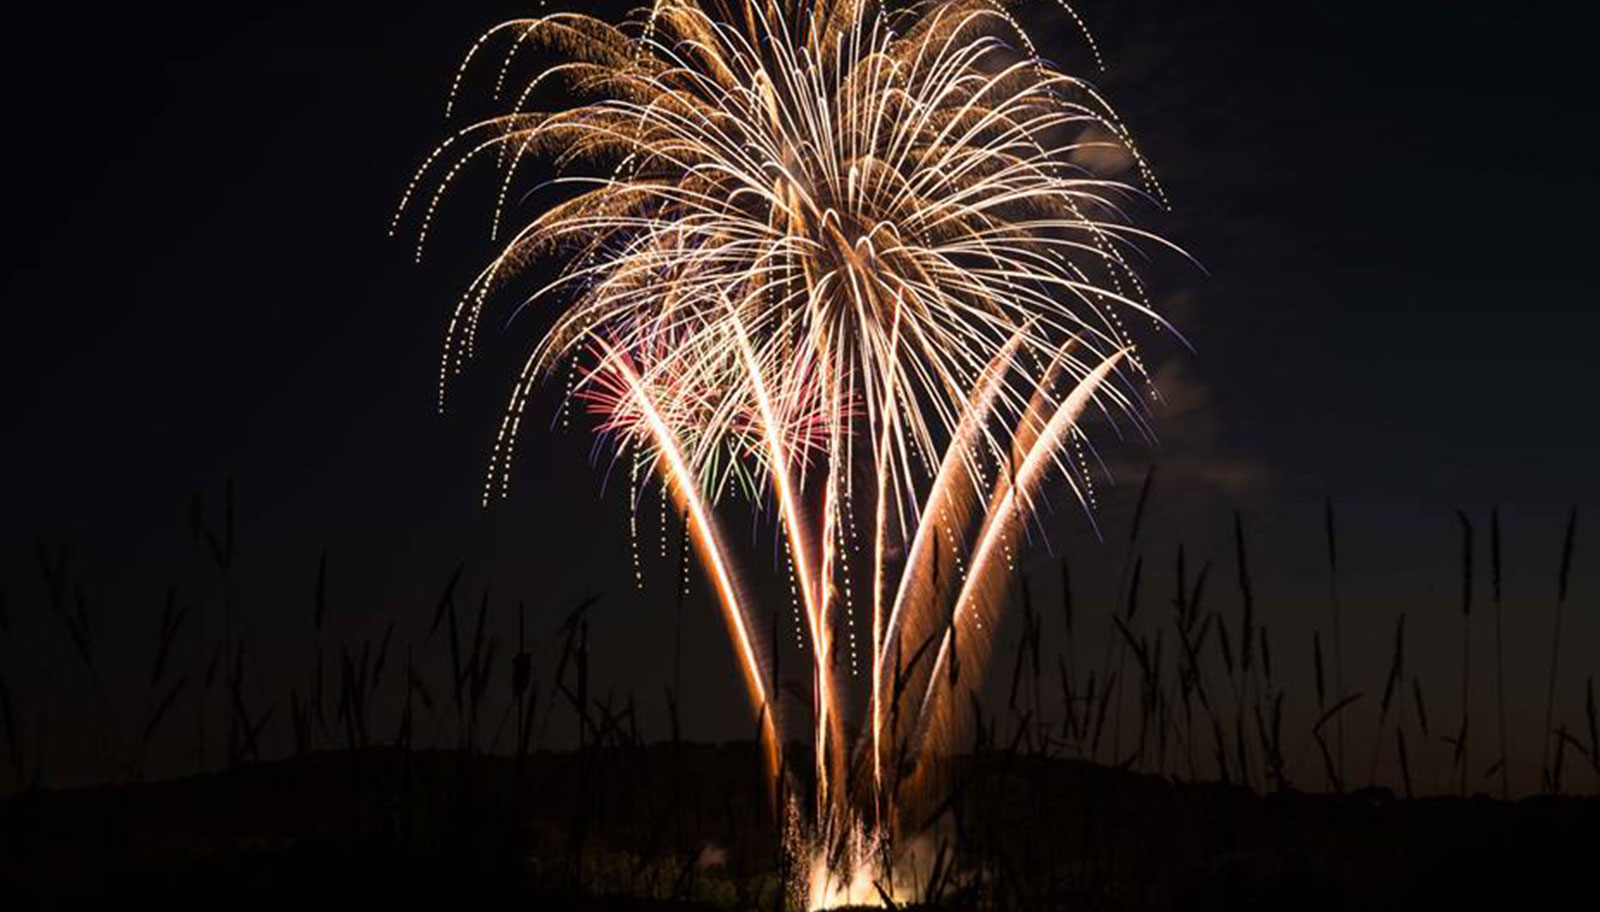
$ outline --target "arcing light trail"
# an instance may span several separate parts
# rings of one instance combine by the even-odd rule
[[[660,0],[619,27],[582,14],[560,13],[500,24],[473,45],[451,89],[451,106],[469,73],[492,73],[501,113],[462,127],[427,158],[403,196],[394,224],[414,217],[419,258],[441,198],[468,164],[486,159],[502,171],[491,231],[502,232],[507,202],[530,160],[551,161],[560,175],[526,192],[549,198],[537,216],[513,232],[464,294],[447,329],[439,395],[470,355],[489,296],[537,260],[558,258],[562,271],[526,299],[565,303],[515,384],[491,459],[484,499],[505,493],[522,414],[536,382],[571,364],[568,395],[588,404],[619,448],[653,470],[680,511],[717,595],[757,714],[777,796],[784,726],[754,612],[716,522],[717,503],[731,492],[774,507],[795,598],[797,635],[809,646],[814,784],[805,836],[814,852],[802,889],[809,906],[878,899],[855,894],[864,862],[907,832],[933,760],[956,745],[963,716],[951,665],[977,679],[1026,524],[1036,516],[1046,480],[1059,477],[1087,509],[1094,504],[1082,416],[1092,410],[1144,430],[1140,400],[1148,380],[1130,325],[1162,327],[1128,258],[1140,242],[1162,243],[1126,220],[1126,203],[1161,194],[1124,126],[1091,86],[1043,61],[1004,0],[821,0]],[[856,672],[855,604],[871,609],[865,731],[849,745],[837,629]],[[1111,145],[1138,171],[1135,185],[1078,165]],[[565,61],[519,80],[517,63],[537,44],[559,51]],[[863,528],[870,560],[853,561]]]

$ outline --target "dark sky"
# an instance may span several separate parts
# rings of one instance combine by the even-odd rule
[[[166,582],[213,612],[217,586],[188,535],[188,498],[200,488],[214,516],[224,478],[237,480],[242,611],[262,668],[291,668],[305,640],[317,557],[328,551],[338,630],[351,640],[378,634],[390,619],[420,637],[438,587],[461,560],[473,594],[489,585],[500,631],[521,599],[542,635],[584,594],[604,593],[595,613],[597,678],[659,704],[673,628],[668,563],[647,564],[647,589],[633,592],[622,485],[602,489],[606,461],[585,433],[545,433],[553,404],[536,401],[510,500],[482,511],[478,487],[513,366],[538,336],[539,317],[485,327],[483,355],[456,386],[449,415],[434,413],[439,338],[453,298],[487,255],[485,186],[471,184],[446,207],[426,265],[412,266],[407,244],[386,239],[387,218],[412,168],[445,131],[441,104],[455,65],[480,30],[527,9],[516,4],[40,5],[10,27],[4,66],[6,202],[0,380],[8,401],[0,501],[0,589],[13,605],[38,605],[33,540],[69,534],[110,664],[143,667]],[[1145,214],[1205,267],[1156,256],[1151,285],[1199,352],[1163,364],[1158,448],[1108,445],[1120,482],[1101,519],[1110,544],[1098,544],[1066,502],[1049,524],[1053,549],[1091,567],[1119,560],[1131,495],[1152,455],[1160,466],[1144,552],[1166,568],[1179,541],[1231,574],[1230,510],[1244,511],[1266,618],[1299,653],[1325,615],[1321,501],[1331,494],[1339,510],[1349,600],[1351,677],[1382,677],[1394,611],[1411,612],[1416,667],[1445,693],[1458,668],[1458,506],[1468,511],[1483,541],[1489,507],[1500,505],[1506,530],[1513,700],[1538,700],[1562,522],[1570,504],[1598,502],[1593,365],[1600,174],[1594,164],[1593,46],[1598,15],[1553,2],[1224,3],[1088,0],[1080,4],[1110,63],[1106,74],[1087,73],[1084,47],[1043,2],[1033,15],[1047,55],[1104,86],[1160,173],[1175,212]],[[709,604],[693,601],[687,630],[691,734],[730,738],[746,731],[733,671]],[[1585,529],[1581,525],[1567,663],[1592,673],[1600,635]],[[1041,547],[1030,562],[1052,579],[1054,558]],[[753,561],[770,560],[770,544],[749,542]]]

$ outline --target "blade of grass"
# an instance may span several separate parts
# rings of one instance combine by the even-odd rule
[[[1569,513],[1563,541],[1561,560],[1557,577],[1557,595],[1554,617],[1548,681],[1543,743],[1542,776],[1548,785],[1554,784],[1549,763],[1549,753],[1553,732],[1553,712],[1559,661],[1563,610],[1567,597],[1577,517],[1577,510],[1574,506]]]
[[[1337,555],[1337,541],[1335,517],[1332,499],[1330,494],[1325,500],[1325,525],[1330,576],[1330,597],[1332,621],[1335,700],[1342,700],[1345,693],[1343,682],[1342,630],[1342,616]],[[1336,728],[1338,769],[1342,780],[1344,772],[1345,748],[1345,733],[1343,719],[1341,715]]]

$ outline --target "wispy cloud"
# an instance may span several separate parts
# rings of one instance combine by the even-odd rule
[[[1196,369],[1196,361],[1189,357],[1172,357],[1158,365],[1152,376],[1160,398],[1151,405],[1151,424],[1158,438],[1153,453],[1134,447],[1118,447],[1114,461],[1109,463],[1114,475],[1121,481],[1138,477],[1151,460],[1156,462],[1169,498],[1216,500],[1232,505],[1266,496],[1279,474],[1269,462],[1226,436],[1222,410],[1210,387]]]

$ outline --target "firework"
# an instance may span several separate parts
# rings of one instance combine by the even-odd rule
[[[447,327],[439,395],[470,355],[490,295],[545,258],[562,263],[558,275],[527,293],[523,306],[555,301],[559,309],[517,378],[490,462],[484,499],[506,495],[521,417],[537,384],[570,364],[569,396],[587,404],[618,449],[640,461],[681,511],[724,613],[776,776],[782,768],[779,716],[752,607],[716,524],[717,506],[731,491],[774,513],[797,603],[797,634],[810,655],[814,786],[809,831],[819,849],[806,901],[825,905],[834,862],[901,833],[928,759],[951,747],[962,723],[949,669],[979,674],[1024,531],[1052,478],[1092,509],[1088,444],[1079,420],[1091,410],[1145,432],[1140,405],[1148,381],[1131,328],[1161,327],[1128,256],[1140,243],[1161,241],[1124,218],[1128,202],[1161,194],[1125,128],[1090,85],[1045,63],[1002,1],[934,0],[901,6],[863,0],[660,0],[622,26],[567,12],[505,23],[486,33],[466,56],[449,101],[474,72],[492,79],[502,113],[464,126],[423,162],[394,219],[414,218],[419,259],[440,199],[469,163],[491,161],[501,174],[490,228],[502,247],[466,290]],[[854,612],[870,608],[863,737],[846,744],[846,667],[859,674]],[[535,161],[558,174],[531,189],[540,214],[506,234],[506,205]],[[1105,145],[1122,150],[1138,174],[1128,183],[1079,167]],[[533,45],[557,50],[562,62],[520,78],[518,62]]]

